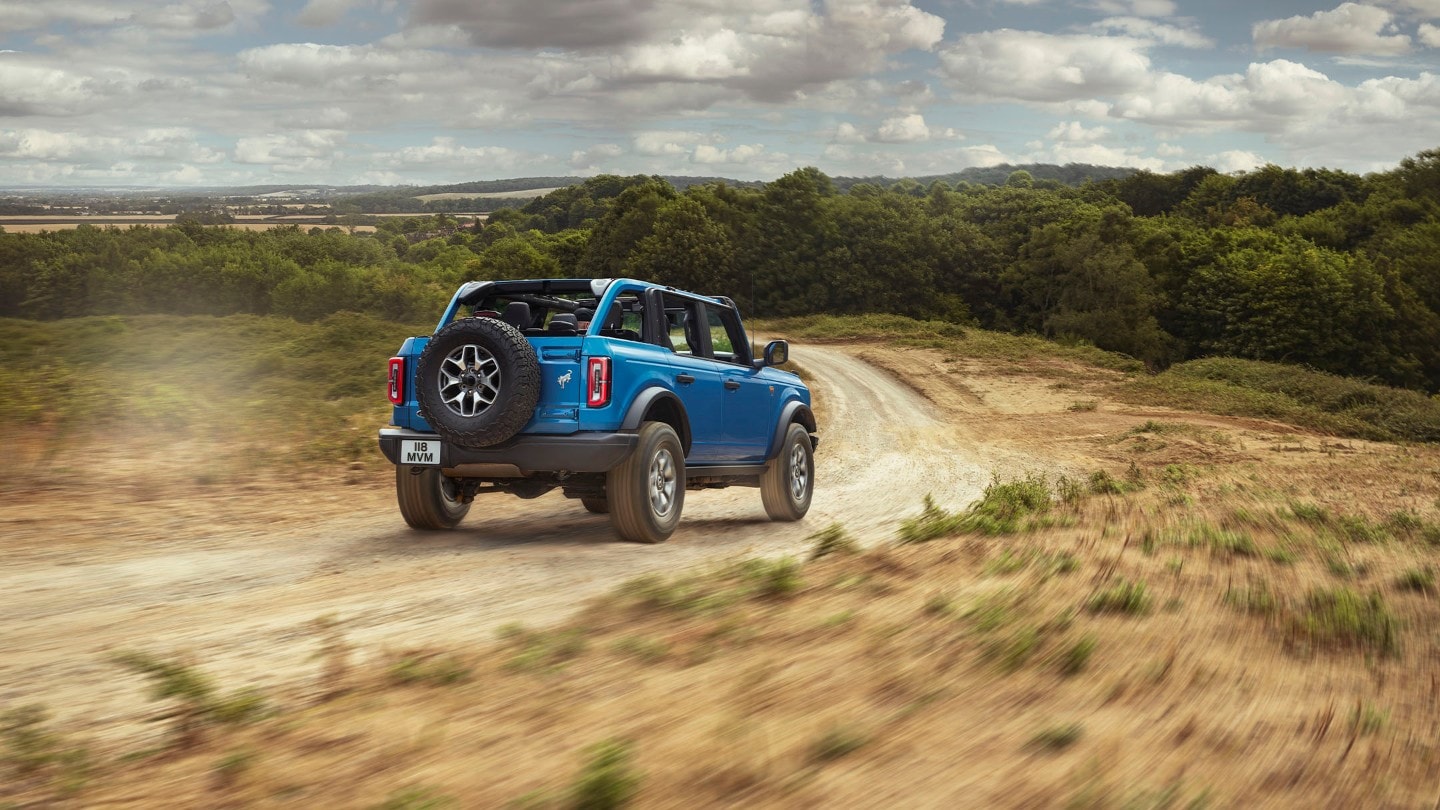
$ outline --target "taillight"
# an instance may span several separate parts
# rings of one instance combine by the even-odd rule
[[[405,361],[403,357],[393,357],[389,360],[388,371],[388,397],[390,402],[395,405],[404,405],[404,373]]]
[[[611,359],[607,357],[592,357],[588,359],[587,378],[587,405],[591,407],[602,407],[609,404],[611,397]]]

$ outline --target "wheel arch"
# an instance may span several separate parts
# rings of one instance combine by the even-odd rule
[[[811,434],[817,432],[817,423],[811,409],[804,403],[797,399],[788,403],[782,408],[780,417],[777,421],[768,452],[766,456],[767,460],[774,459],[779,453],[784,441],[786,432],[790,424],[799,423]]]
[[[656,386],[642,390],[632,402],[621,425],[621,430],[638,430],[645,421],[656,421],[668,423],[679,436],[684,453],[688,455],[691,448],[691,432],[688,416],[679,397],[669,390]]]

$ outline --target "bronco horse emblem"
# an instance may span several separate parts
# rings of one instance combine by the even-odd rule
[[[557,379],[559,385],[563,390],[572,378],[572,372],[567,370],[564,374],[559,376]]]

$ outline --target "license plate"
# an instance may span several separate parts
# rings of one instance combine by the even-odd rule
[[[437,440],[402,440],[400,448],[400,463],[407,465],[440,465],[440,458],[441,442]]]

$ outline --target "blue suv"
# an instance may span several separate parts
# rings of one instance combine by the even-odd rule
[[[686,491],[733,486],[759,487],[766,512],[774,520],[795,521],[806,515],[813,495],[816,427],[808,388],[797,375],[774,368],[788,361],[788,343],[774,340],[755,358],[734,302],[631,279],[546,279],[469,282],[457,290],[432,336],[408,338],[389,364],[389,397],[393,407],[392,426],[379,432],[380,449],[395,466],[399,510],[411,528],[451,529],[465,516],[477,494],[506,492],[531,499],[557,488],[592,512],[607,513],[616,532],[627,540],[654,543],[668,539],[679,523]]]

